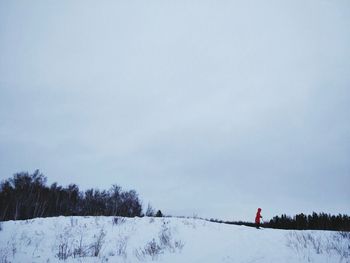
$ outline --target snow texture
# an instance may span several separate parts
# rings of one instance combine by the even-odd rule
[[[138,218],[104,217],[57,217],[55,218],[39,218],[31,220],[2,222],[0,230],[0,262],[137,262],[200,262],[236,262],[249,263],[264,262],[268,263],[295,262],[350,262],[349,256],[350,248],[350,234],[326,231],[297,231],[266,229],[259,230],[251,227],[214,223],[199,219],[187,218],[152,218],[148,217]]]

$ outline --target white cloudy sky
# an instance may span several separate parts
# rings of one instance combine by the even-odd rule
[[[256,208],[261,207],[266,218],[282,213],[316,212],[350,213],[350,2],[346,0],[248,1],[207,0],[93,1],[19,1],[5,0],[0,2],[0,179],[10,178],[17,171],[32,171],[38,167],[50,181],[65,185],[75,182],[83,189],[90,187],[105,189],[116,183],[127,189],[136,189],[145,203],[149,202],[167,214],[253,220]]]

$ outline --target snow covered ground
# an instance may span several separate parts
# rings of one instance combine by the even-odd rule
[[[294,231],[265,229],[259,230],[249,227],[214,223],[198,219],[174,218],[155,218],[73,217],[58,217],[54,218],[40,218],[23,221],[11,221],[1,223],[0,238],[0,262],[136,262],[164,262],[168,263],[179,262],[187,263],[204,262],[212,263],[219,262],[238,262],[247,263],[264,262],[268,263],[295,262],[350,262],[350,234],[325,231]]]

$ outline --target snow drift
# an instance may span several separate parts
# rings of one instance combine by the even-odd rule
[[[266,229],[259,230],[249,227],[214,223],[199,219],[183,218],[157,218],[87,217],[57,217],[55,218],[39,218],[30,220],[2,222],[0,230],[0,262],[129,262],[191,262],[264,262],[268,263],[279,262],[350,262],[350,233],[323,231],[297,231]]]

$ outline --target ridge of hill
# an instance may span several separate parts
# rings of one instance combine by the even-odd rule
[[[342,232],[311,230],[304,231],[265,229],[259,230],[251,227],[213,223],[201,219],[181,218],[161,218],[145,217],[141,218],[107,217],[65,217],[61,216],[52,218],[39,218],[28,220],[2,222],[0,234],[0,262],[154,262],[165,262],[169,263],[178,262],[264,262],[268,263],[281,262],[338,262],[350,263],[350,232]]]

